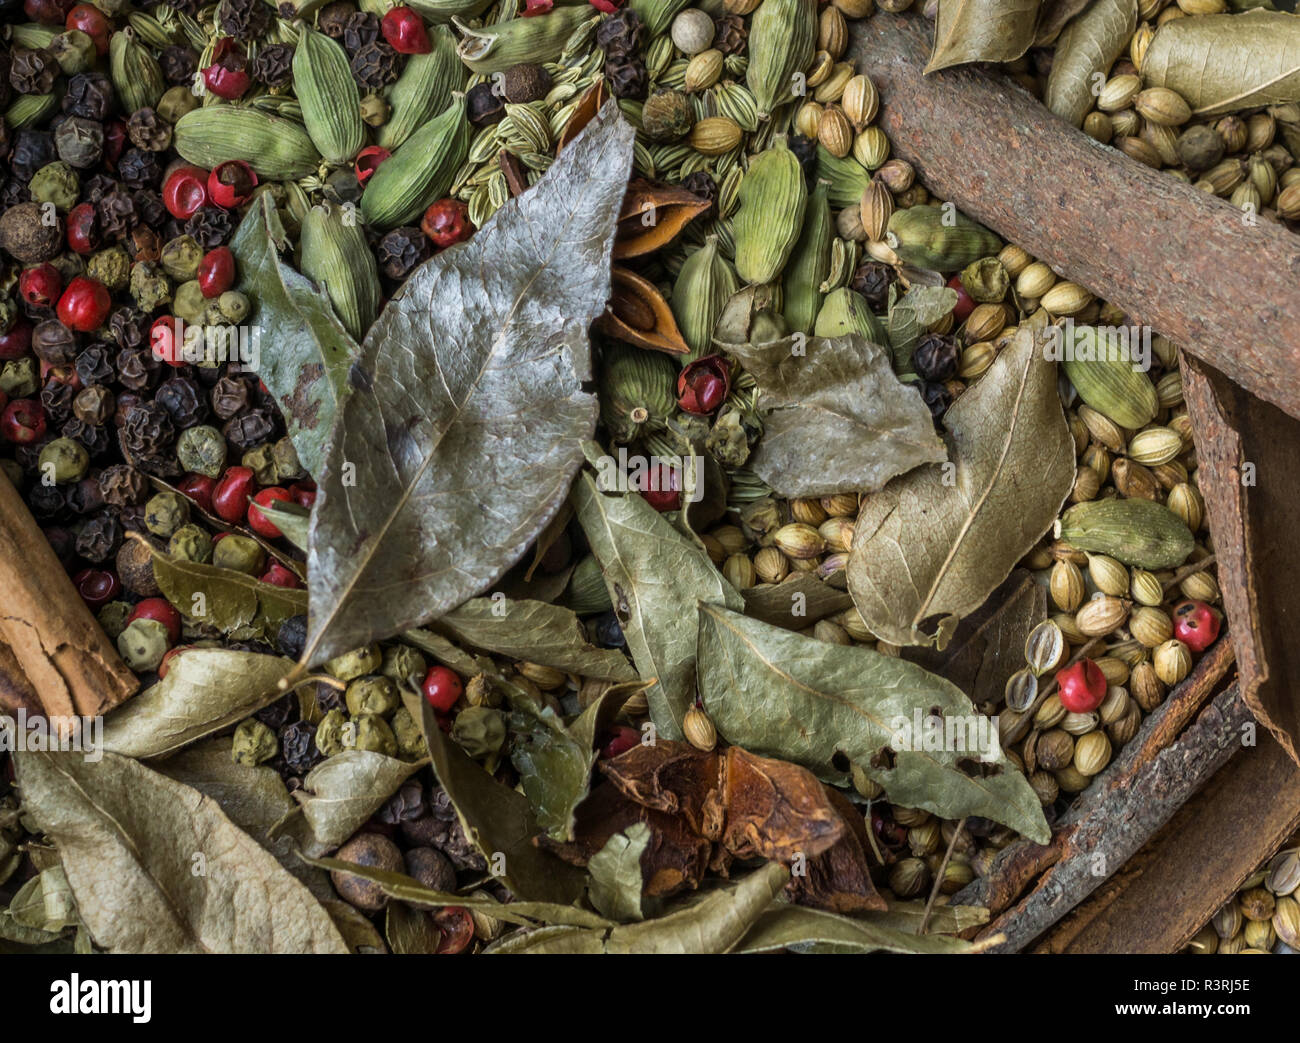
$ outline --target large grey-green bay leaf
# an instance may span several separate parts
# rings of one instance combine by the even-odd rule
[[[1045,87],[1043,99],[1049,110],[1078,127],[1094,102],[1094,78],[1098,73],[1104,75],[1127,46],[1136,26],[1138,11],[1137,0],[1095,0],[1092,4],[1070,22],[1058,36],[1052,67]]]
[[[588,326],[606,307],[613,237],[631,160],[634,132],[612,105],[566,148],[539,183],[501,208],[470,241],[443,251],[417,270],[371,328],[350,379],[354,389],[340,411],[322,475],[311,527],[309,658],[313,663],[436,617],[492,584],[520,557],[563,503],[598,415],[596,399],[583,385],[592,378]]]
[[[931,58],[925,69],[928,73],[959,64],[977,61],[1010,61],[1020,57],[1034,41],[1036,24],[1041,0],[940,0],[935,25],[934,41]]]

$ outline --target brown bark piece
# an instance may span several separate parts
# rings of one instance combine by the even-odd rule
[[[50,718],[101,715],[126,699],[138,689],[138,680],[123,664],[114,647],[77,592],[22,499],[7,478],[0,476],[0,603],[0,639],[10,648],[15,663],[33,690],[44,714]]]

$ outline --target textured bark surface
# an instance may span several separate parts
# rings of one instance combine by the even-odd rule
[[[116,649],[76,591],[64,569],[21,498],[8,479],[0,475],[0,591],[4,592],[0,615],[0,639],[13,655],[0,658],[0,668],[9,679],[13,664],[35,692],[44,713],[50,717],[92,716],[102,714],[135,693],[139,681],[123,664]],[[10,679],[2,687],[22,689],[21,681]]]
[[[881,100],[880,126],[888,133],[895,155],[912,163],[929,189],[1056,269],[1164,334],[1259,397],[1300,416],[1300,238],[1274,221],[1261,218],[1253,228],[1233,206],[1097,143],[1046,110],[1036,99],[1003,77],[973,68],[949,69],[926,77],[921,74],[929,55],[931,23],[919,16],[878,14],[854,23],[850,59],[877,84]]]
[[[1300,515],[1300,488],[1294,480],[1294,463],[1300,453],[1300,421],[1244,392],[1211,368],[1185,358],[1183,388],[1196,437],[1199,482],[1214,538],[1219,579],[1236,649],[1242,692],[1248,706],[1288,753],[1300,764],[1300,684],[1300,644],[1296,639],[1300,615],[1289,579],[1300,574],[1300,545],[1294,538],[1295,521]]]

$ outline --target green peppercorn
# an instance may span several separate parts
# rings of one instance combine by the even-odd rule
[[[97,56],[96,42],[83,30],[71,29],[56,35],[51,41],[47,48],[54,56],[65,76],[73,76],[91,69],[95,63]]]
[[[390,757],[396,757],[398,750],[396,738],[389,724],[381,717],[371,714],[367,714],[354,719],[353,748],[383,754]]]
[[[232,746],[232,760],[236,763],[256,766],[275,757],[279,751],[279,745],[275,733],[264,723],[253,717],[241,722],[235,729]]]
[[[383,660],[380,673],[398,683],[406,683],[413,687],[417,687],[427,671],[427,664],[423,655],[417,650],[409,646],[397,644],[386,648],[383,653]]]
[[[165,91],[155,108],[156,114],[173,126],[183,116],[198,107],[199,102],[190,88],[183,85],[177,85]]]
[[[719,415],[705,442],[706,451],[725,467],[734,468],[743,466],[749,458],[750,446],[740,411],[727,406]]]
[[[0,368],[0,390],[12,398],[33,397],[40,389],[36,359],[30,356],[8,361]]]
[[[130,270],[129,290],[139,309],[146,314],[151,314],[172,301],[172,287],[160,265],[148,261],[136,263]]]
[[[87,264],[87,275],[101,282],[112,292],[120,292],[126,289],[131,281],[132,263],[128,253],[122,246],[118,245],[98,251],[91,256]]]
[[[471,706],[462,710],[457,716],[451,731],[451,738],[461,746],[469,756],[477,759],[497,754],[506,739],[506,727],[504,717],[500,711],[484,706]]]
[[[205,252],[193,236],[187,234],[175,237],[166,243],[162,248],[159,260],[167,275],[179,284],[196,278],[199,265]]]
[[[426,755],[426,748],[422,731],[408,710],[404,706],[398,708],[391,718],[390,723],[398,746],[399,754],[403,759],[416,759]]]
[[[211,560],[214,545],[212,539],[204,529],[195,524],[186,524],[177,529],[171,536],[168,545],[168,553],[172,558],[205,564]]]
[[[347,652],[326,662],[324,671],[339,680],[347,682],[368,674],[372,674],[378,671],[382,663],[382,654],[378,643]]]
[[[73,439],[61,437],[48,442],[40,451],[38,459],[39,469],[46,484],[54,483],[63,484],[79,481],[85,474],[89,465],[89,457],[86,448]]]
[[[253,471],[254,477],[258,484],[264,486],[277,484],[277,471],[274,459],[272,446],[267,442],[244,453],[241,458],[241,465]]]
[[[400,704],[400,699],[395,683],[388,677],[371,675],[355,679],[348,684],[345,695],[345,700],[348,710],[354,717],[369,714],[384,716],[392,713]]]
[[[170,646],[167,625],[152,619],[138,618],[128,624],[117,638],[117,645],[119,652],[127,666],[138,673],[156,671]]]
[[[219,478],[225,469],[227,450],[226,440],[218,429],[209,425],[197,425],[182,432],[177,441],[176,453],[179,464],[185,471],[198,473],[214,479]]]
[[[110,601],[101,608],[96,617],[100,625],[110,639],[116,641],[126,628],[129,616],[133,607],[125,601]]]
[[[192,325],[203,325],[205,311],[209,301],[203,296],[200,285],[195,278],[181,283],[175,289],[172,301],[172,313]]]
[[[315,741],[318,750],[327,758],[343,751],[349,745],[343,740],[349,728],[348,718],[342,710],[336,708],[327,712],[317,726]]]
[[[265,551],[253,538],[237,534],[228,534],[214,545],[212,555],[212,563],[215,567],[229,569],[254,576],[261,575],[265,562]]]
[[[0,333],[8,333],[13,327],[19,316],[20,311],[16,302],[8,294],[0,294]]]
[[[165,538],[169,537],[179,528],[189,522],[189,500],[177,493],[166,491],[154,495],[145,505],[145,526],[152,534]]]
[[[684,92],[670,89],[656,91],[644,104],[642,111],[642,125],[645,136],[655,143],[662,143],[677,141],[686,135],[694,124],[694,110],[690,100]]]
[[[230,290],[223,293],[217,298],[217,306],[225,321],[231,324],[237,324],[246,319],[251,309],[251,304],[248,297],[239,291]]]
[[[80,178],[69,164],[60,160],[48,164],[42,167],[33,175],[28,187],[32,200],[41,203],[52,203],[59,212],[66,213],[76,205],[80,191]]]
[[[295,447],[290,437],[284,437],[272,445],[272,452],[278,483],[287,483],[303,478],[306,473],[301,464]]]

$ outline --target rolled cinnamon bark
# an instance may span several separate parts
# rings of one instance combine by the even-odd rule
[[[7,681],[0,688],[14,690],[13,709],[30,701],[33,691],[41,712],[50,718],[101,715],[136,692],[139,682],[121,660],[115,648],[76,591],[64,569],[21,498],[7,478],[0,473],[0,639],[11,654],[0,657],[0,667]],[[19,678],[10,678],[14,664]]]

